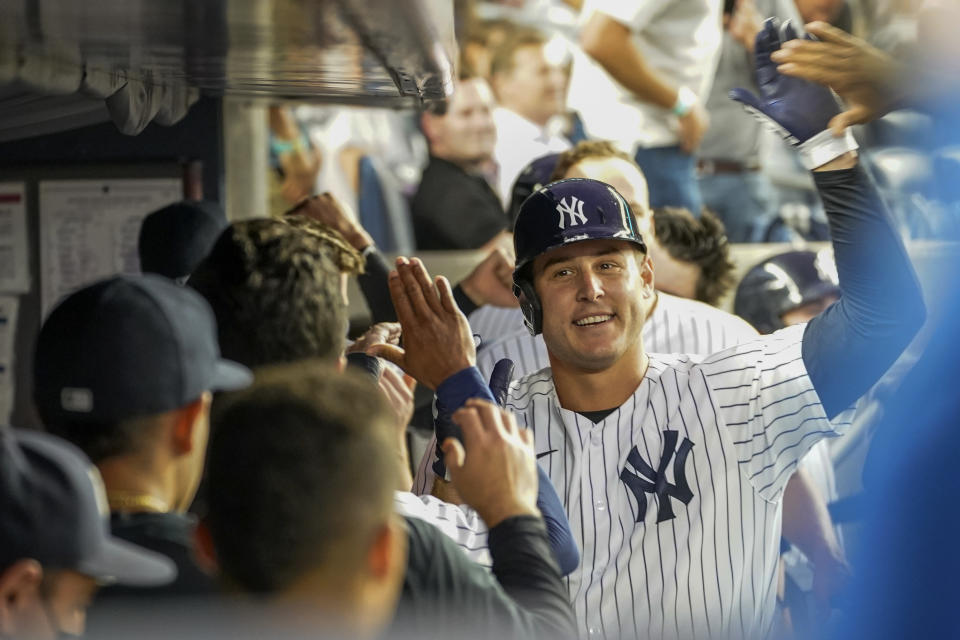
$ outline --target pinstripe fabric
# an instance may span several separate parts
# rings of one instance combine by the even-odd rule
[[[741,318],[702,303],[658,292],[658,302],[644,326],[643,337],[645,351],[653,353],[712,353],[757,336],[756,331]],[[531,336],[524,326],[519,309],[486,306],[476,310],[469,318],[473,331],[482,338],[477,357],[477,367],[488,378],[496,362],[505,357],[514,361],[516,379],[550,366],[542,336]]]
[[[492,568],[492,562],[487,543],[488,534],[486,526],[473,509],[466,506],[452,505],[430,495],[416,495],[405,492],[395,492],[394,507],[396,512],[402,516],[418,518],[438,527],[441,531],[457,543],[470,559],[487,568]]]
[[[845,428],[844,420],[827,421],[799,356],[804,326],[797,326],[720,351],[707,357],[651,355],[647,375],[630,399],[598,424],[559,406],[549,369],[528,376],[512,384],[508,404],[523,425],[534,431],[537,451],[558,450],[539,462],[556,486],[581,551],[582,563],[567,581],[584,637],[761,637],[770,630],[774,608],[774,579],[779,546],[782,490],[799,459],[818,440]],[[621,474],[645,475],[627,459],[633,449],[652,470],[662,466],[667,485],[679,485],[685,479],[693,496],[686,502],[654,492],[642,494],[646,509]],[[677,451],[664,451],[666,435],[673,431],[678,443],[689,441],[691,449],[682,468],[677,469]],[[664,501],[669,501],[674,517],[658,521]]]

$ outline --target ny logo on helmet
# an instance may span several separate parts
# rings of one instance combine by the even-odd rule
[[[562,199],[555,209],[560,214],[559,223],[559,229],[565,229],[565,215],[569,217],[569,226],[575,226],[587,223],[587,219],[583,211],[583,201],[574,196],[571,196],[572,203],[568,205],[566,197]]]

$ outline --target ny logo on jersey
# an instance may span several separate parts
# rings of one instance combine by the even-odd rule
[[[569,216],[569,226],[575,226],[587,223],[587,219],[583,211],[583,201],[574,196],[571,196],[571,204],[567,204],[567,198],[562,198],[556,209],[560,215],[559,222],[559,229],[565,229],[565,216]]]
[[[621,471],[620,478],[633,493],[638,503],[636,522],[643,522],[647,507],[646,493],[656,494],[658,501],[657,523],[675,518],[671,503],[671,497],[687,505],[694,496],[688,485],[685,473],[685,464],[693,443],[685,437],[674,459],[678,431],[666,430],[664,434],[664,449],[656,471],[644,461],[636,446],[630,451],[627,460],[640,475],[636,475],[625,468]],[[675,484],[671,484],[667,481],[666,470],[673,458],[673,475]]]

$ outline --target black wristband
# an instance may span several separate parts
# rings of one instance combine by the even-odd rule
[[[464,314],[468,316],[481,306],[474,303],[464,291],[462,286],[459,282],[453,289],[453,293],[454,299],[457,305]]]

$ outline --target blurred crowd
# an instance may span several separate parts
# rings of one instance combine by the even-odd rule
[[[862,38],[895,59],[912,59],[919,33],[936,25],[921,23],[919,2],[848,0],[740,0],[661,10],[659,4],[633,10],[631,4],[530,0],[522,2],[457,2],[459,88],[440,114],[430,104],[417,114],[387,110],[305,106],[271,110],[274,214],[280,213],[314,191],[330,191],[364,218],[380,245],[389,250],[471,249],[484,246],[511,224],[509,207],[512,185],[526,164],[545,154],[563,151],[583,140],[608,140],[636,160],[650,184],[650,205],[686,208],[697,218],[705,209],[720,218],[730,243],[826,241],[827,223],[812,182],[779,133],[768,129],[727,96],[735,87],[754,89],[753,42],[765,18],[775,16],[798,26],[820,20]],[[958,170],[956,133],[938,129],[930,115],[908,103],[897,105],[883,118],[854,128],[864,159],[906,234],[914,238],[957,238],[956,197],[941,178]],[[469,194],[454,211],[433,202],[438,181]]]
[[[183,201],[148,215],[138,239],[142,275],[107,278],[65,297],[43,322],[31,367],[39,429],[0,429],[0,638],[437,637],[688,637],[703,619],[707,637],[953,637],[957,526],[948,501],[957,485],[953,472],[955,399],[947,385],[958,346],[949,321],[958,299],[951,289],[933,305],[916,279],[904,240],[960,241],[960,145],[954,100],[960,88],[943,7],[846,0],[650,0],[457,2],[458,75],[451,98],[411,112],[308,105],[270,107],[271,202],[263,218],[233,222],[216,203]],[[627,386],[633,412],[671,443],[658,462],[634,448],[612,473],[620,500],[571,498],[571,487],[605,478],[610,453],[567,454],[623,427],[629,399],[606,404],[589,393],[599,374],[607,387]],[[479,257],[459,283],[430,275],[416,252],[471,250]],[[617,509],[637,526],[613,557],[583,514]],[[730,589],[693,568],[719,524]],[[624,316],[613,364],[580,358],[603,350],[582,334]],[[836,468],[858,447],[869,450],[863,489],[841,490]],[[764,256],[737,277],[733,245],[790,241],[792,250]],[[710,505],[682,474],[690,448],[692,465],[741,489],[717,490]],[[371,316],[352,324],[347,282],[354,277]],[[697,416],[705,441],[676,445],[678,423]],[[562,320],[561,302],[621,304]],[[663,394],[644,409],[632,394],[648,381]],[[538,395],[558,404],[544,427],[532,408]],[[778,439],[803,434],[761,468]],[[719,438],[705,436],[711,407]],[[846,526],[867,532],[852,546]],[[733,372],[738,385],[707,381]],[[748,513],[743,487],[756,494]]]

